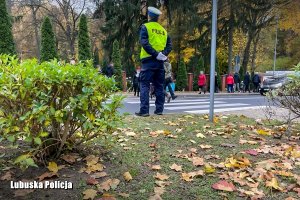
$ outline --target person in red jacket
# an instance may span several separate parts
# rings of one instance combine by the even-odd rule
[[[233,77],[231,73],[227,76],[226,80],[228,93],[233,93],[234,78]]]
[[[206,91],[206,77],[204,73],[202,72],[204,71],[201,71],[199,76],[198,79],[199,93],[200,95],[202,91],[203,92],[204,92],[205,95]]]

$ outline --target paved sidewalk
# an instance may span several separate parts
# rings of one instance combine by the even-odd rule
[[[210,95],[210,93],[202,94],[204,93],[200,94],[197,93],[200,93],[195,91],[191,92],[181,92],[177,91],[176,90],[175,95],[180,96],[194,96],[205,97],[209,97]],[[243,96],[256,95],[260,96],[260,93],[233,93],[222,92],[218,93],[215,93],[215,96],[241,96],[241,95]],[[134,93],[132,92],[122,92],[122,94],[128,96],[128,97],[133,96],[135,95],[133,95]]]

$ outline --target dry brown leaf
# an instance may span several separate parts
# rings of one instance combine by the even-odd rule
[[[161,195],[156,194],[155,195],[150,197],[149,200],[161,200],[163,199],[159,196]]]
[[[101,178],[107,176],[107,173],[105,172],[97,172],[99,173],[95,173],[90,176],[94,178],[96,178],[94,179]]]
[[[189,182],[191,182],[193,180],[191,175],[188,173],[182,173],[181,175],[183,180]]]
[[[193,157],[191,160],[194,166],[203,166],[204,164],[204,159],[199,157]]]
[[[182,166],[178,165],[174,163],[169,167],[172,169],[176,171],[177,172],[182,171]]]
[[[14,193],[14,197],[23,197],[35,191],[32,189],[22,189],[20,190],[15,190]]]
[[[77,158],[79,158],[79,156],[75,154],[65,154],[67,155],[63,155],[62,158],[62,159],[70,164],[71,164],[75,163]]]
[[[170,177],[165,174],[161,174],[157,172],[156,176],[154,177],[162,181],[167,179]]]
[[[212,188],[218,190],[226,191],[231,192],[236,190],[235,186],[231,183],[223,180],[220,180],[220,181],[212,185]]]
[[[89,199],[93,200],[97,195],[97,191],[93,189],[88,189],[83,192],[84,196],[83,199],[86,200],[84,199]]]
[[[154,165],[150,168],[153,170],[161,170],[161,166],[159,165]]]
[[[88,166],[85,171],[86,171],[86,173],[90,174],[91,172],[102,171],[103,171],[104,167],[105,166],[99,163],[95,163],[97,164],[92,164],[88,165]]]
[[[124,179],[128,182],[132,180],[133,179],[130,173],[129,172],[125,172],[123,175]]]
[[[132,137],[136,136],[136,133],[127,131],[125,133],[126,136],[131,136]]]
[[[5,180],[10,181],[12,178],[12,173],[9,171],[7,171],[0,179],[0,180],[4,181]]]
[[[163,187],[154,187],[154,193],[158,195],[162,195],[165,191],[165,188]]]
[[[198,145],[203,149],[209,149],[213,147],[210,145]]]
[[[98,163],[99,159],[100,158],[93,155],[91,155],[87,156],[84,160],[86,160],[86,162],[88,166],[92,165],[96,165],[94,164]]]
[[[87,185],[94,185],[98,184],[98,182],[95,178],[91,177],[88,177],[86,180]]]
[[[43,181],[45,179],[56,177],[58,177],[58,174],[53,172],[45,172],[45,173],[41,175],[38,177],[39,181]]]

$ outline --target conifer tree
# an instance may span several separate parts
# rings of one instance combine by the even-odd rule
[[[112,61],[114,65],[115,77],[117,83],[117,87],[120,89],[124,88],[123,87],[122,82],[122,72],[121,57],[119,43],[116,39],[113,43],[113,50],[112,57]]]
[[[0,0],[0,54],[14,54],[16,53],[15,46],[12,33],[12,28],[11,19],[7,11],[6,5],[6,1],[4,0]]]
[[[200,71],[203,71],[205,73],[204,61],[202,56],[201,56],[195,67],[193,74],[194,74],[193,89],[197,91],[198,91],[198,77],[200,73]]]
[[[187,75],[186,66],[183,59],[181,59],[179,67],[177,76],[176,81],[176,86],[177,90],[181,91],[185,89],[187,86]]]
[[[50,19],[47,17],[46,17],[43,22],[41,30],[41,61],[50,61],[51,59],[58,58],[56,46],[55,37],[52,27]]]
[[[91,47],[88,31],[87,18],[83,13],[80,18],[79,27],[78,44],[78,52],[79,60],[88,60],[92,58]]]

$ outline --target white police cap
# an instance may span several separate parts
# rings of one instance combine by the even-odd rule
[[[162,12],[158,9],[154,7],[148,7],[148,14],[151,15],[151,14],[154,15],[158,16],[162,14]]]

